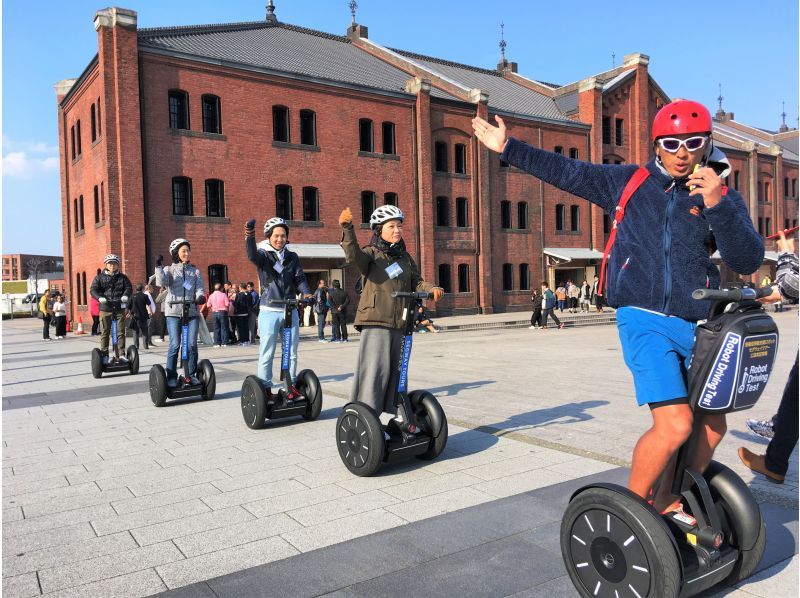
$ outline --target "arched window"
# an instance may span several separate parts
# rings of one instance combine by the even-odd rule
[[[182,90],[170,90],[168,94],[169,120],[169,127],[173,129],[189,129],[189,114],[188,93]]]
[[[192,215],[192,192],[191,179],[187,177],[173,177],[172,182],[173,215]]]
[[[438,267],[438,282],[440,287],[447,293],[452,292],[451,283],[451,268],[449,264],[440,264]]]
[[[209,133],[222,134],[221,119],[221,111],[220,98],[214,95],[206,94],[201,97],[202,111],[203,131]]]
[[[395,127],[394,123],[388,122],[382,122],[383,154],[394,155],[396,154]]]
[[[273,141],[289,143],[290,141],[290,134],[289,111],[288,107],[280,105],[276,105],[272,107],[273,119]]]
[[[303,194],[303,220],[311,222],[318,221],[319,219],[318,192],[318,188],[308,186],[303,188],[302,192]]]
[[[448,172],[448,148],[447,143],[438,140],[435,144],[435,170],[438,172]]]
[[[504,199],[501,203],[501,229],[512,229],[511,210],[511,202]]]
[[[438,196],[436,199],[436,226],[443,227],[450,227],[449,210],[449,199],[444,196]]]
[[[513,290],[513,268],[512,264],[508,263],[504,263],[502,267],[502,271],[503,291],[509,291]]]
[[[566,209],[564,204],[557,204],[555,208],[556,212],[556,231],[561,231],[565,230]]]
[[[368,224],[372,213],[376,207],[375,193],[371,191],[362,191],[361,196],[361,201],[362,213],[361,222]]]
[[[569,153],[569,157],[572,159],[578,159],[579,157],[578,149],[573,147],[574,148],[570,148]]]
[[[557,154],[563,154],[563,147],[561,146],[555,146],[554,151]]]
[[[81,273],[82,291],[82,303],[83,305],[87,305],[87,288],[86,277],[86,273],[85,271]]]
[[[530,290],[530,285],[529,266],[526,262],[519,265],[519,270],[520,290]]]
[[[580,231],[580,206],[574,204],[570,206],[570,218],[571,222],[570,229],[572,232],[576,232]]]
[[[214,285],[217,283],[223,284],[228,281],[227,266],[223,264],[211,264],[208,268],[208,274],[209,288],[213,289]]]
[[[461,228],[465,228],[469,226],[468,207],[468,202],[467,198],[463,197],[457,197],[456,200],[456,226]]]
[[[95,224],[99,223],[101,219],[100,216],[100,208],[99,193],[99,189],[97,185],[93,186],[94,214],[94,220]]]
[[[317,145],[316,125],[316,115],[314,111],[307,109],[300,110],[300,143],[304,145],[315,146]]]
[[[359,135],[360,151],[372,153],[374,151],[373,136],[373,122],[369,119],[363,118],[359,120]]]
[[[292,191],[292,187],[287,185],[278,185],[275,187],[276,193],[276,216],[284,219],[285,220],[293,220]]]
[[[462,293],[470,291],[470,285],[469,264],[458,264],[458,292],[462,292]]]
[[[463,144],[455,144],[455,173],[466,174],[467,170],[466,163],[466,146]]]
[[[205,181],[206,203],[206,216],[211,217],[224,217],[225,213],[224,198],[224,185],[223,181],[215,179],[209,179]]]
[[[398,197],[397,193],[392,192],[384,193],[384,205],[389,205],[393,206],[398,207]]]
[[[528,229],[528,206],[527,202],[518,202],[517,207],[518,224],[517,229]]]
[[[90,110],[90,119],[91,137],[91,141],[94,142],[97,137],[97,132],[96,111],[95,104],[92,104]]]

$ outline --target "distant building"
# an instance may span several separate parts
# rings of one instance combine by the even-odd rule
[[[60,278],[63,278],[64,266],[64,258],[61,256],[51,256],[27,254],[3,254],[2,259],[2,281],[21,280],[26,279],[37,271],[40,273],[58,271],[62,273]]]

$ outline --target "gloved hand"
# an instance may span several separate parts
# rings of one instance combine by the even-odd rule
[[[434,287],[431,292],[432,293],[434,302],[436,302],[443,298],[445,295],[445,290],[440,287]]]
[[[163,263],[163,255],[158,255],[156,261],[156,266],[158,267],[162,267]]]
[[[352,223],[353,217],[352,212],[349,207],[346,207],[341,213],[339,217],[339,224],[343,227],[350,225]]]
[[[196,299],[196,304],[198,305],[202,305],[206,303],[206,299],[204,295],[203,297],[202,295]]]
[[[256,221],[255,219],[251,218],[246,222],[245,227],[246,230],[254,230]]]
[[[128,296],[124,295],[120,297],[121,303],[127,303],[129,299]]]
[[[99,303],[103,304],[107,302],[107,298],[105,297],[100,297],[98,301],[99,301]]]

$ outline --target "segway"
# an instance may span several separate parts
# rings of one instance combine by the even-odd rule
[[[169,301],[169,305],[182,305],[180,355],[183,368],[183,376],[178,376],[177,385],[171,388],[167,382],[167,375],[164,367],[159,364],[153,365],[150,371],[149,384],[151,399],[155,407],[163,407],[168,399],[201,398],[206,401],[214,398],[216,387],[216,382],[214,368],[208,359],[198,361],[196,374],[200,384],[192,384],[190,379],[188,346],[189,342],[189,313],[191,305],[195,303],[194,299],[184,299],[180,301]]]
[[[284,325],[282,335],[281,379],[284,383],[282,388],[277,391],[276,395],[272,395],[257,376],[248,376],[243,383],[241,394],[242,415],[247,426],[253,429],[263,429],[267,420],[280,419],[293,416],[301,416],[309,422],[319,418],[323,400],[320,382],[315,373],[309,369],[303,369],[297,375],[296,380],[292,379],[290,368],[290,356],[293,312],[304,301],[295,299],[271,301],[285,306]]]
[[[337,420],[336,437],[340,457],[347,468],[357,476],[370,476],[376,473],[383,464],[409,458],[413,456],[425,460],[433,460],[444,450],[447,441],[448,431],[446,416],[437,399],[429,391],[419,390],[407,393],[408,371],[417,306],[430,295],[426,292],[393,292],[391,297],[410,300],[404,309],[405,328],[400,360],[398,364],[398,381],[393,405],[396,416],[386,425],[382,425],[378,414],[371,407],[359,402],[352,402],[345,405]]]
[[[682,497],[685,508],[697,522],[681,515],[661,516],[650,504],[622,486],[600,483],[583,487],[573,494],[561,523],[561,551],[569,575],[581,597],[631,596],[662,598],[692,596],[719,584],[732,585],[752,575],[764,552],[766,533],[759,506],[745,483],[732,470],[713,460],[702,474],[690,466],[705,414],[720,414],[752,408],[767,384],[777,351],[779,334],[774,322],[755,299],[771,294],[771,288],[726,290],[701,289],[692,293],[695,299],[714,301],[708,321],[696,327],[694,348],[688,374],[689,401],[694,413],[692,434],[678,452],[671,493]]]
[[[103,373],[112,373],[127,372],[132,375],[138,374],[139,368],[139,356],[138,349],[132,345],[127,348],[126,353],[126,361],[120,361],[118,341],[118,329],[116,316],[119,310],[126,308],[126,304],[122,304],[117,301],[109,301],[108,303],[111,308],[111,340],[113,352],[113,359],[110,358],[107,363],[103,362],[104,353],[98,348],[92,349],[91,362],[92,376],[97,379],[102,377]]]

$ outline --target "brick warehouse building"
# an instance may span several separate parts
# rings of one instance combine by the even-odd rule
[[[405,241],[427,280],[437,280],[451,292],[437,307],[440,311],[481,312],[528,309],[530,285],[593,276],[609,229],[608,218],[595,207],[504,164],[471,136],[471,118],[503,115],[511,134],[535,145],[599,163],[645,162],[650,156],[649,126],[656,111],[670,99],[648,73],[648,56],[630,54],[619,67],[563,87],[521,77],[516,64],[503,59],[493,71],[382,47],[369,39],[366,27],[352,23],[344,37],[280,23],[272,12],[261,22],[137,30],[136,12],[111,7],[95,13],[99,52],[79,77],[57,83],[64,252],[73,319],[87,309],[89,285],[106,252],[118,253],[132,282],[144,281],[173,238],[181,236],[192,241],[193,259],[210,280],[254,280],[256,273],[244,254],[242,224],[252,216],[260,222],[277,213],[290,221],[290,240],[314,286],[317,278],[341,278],[349,291],[357,277],[343,262],[337,216],[348,204],[362,221],[360,239],[368,242],[367,218],[376,205],[395,203],[406,213]],[[750,200],[752,218],[775,223],[797,218],[797,130],[773,134],[741,125],[723,113],[714,134],[740,172],[739,187]]]

